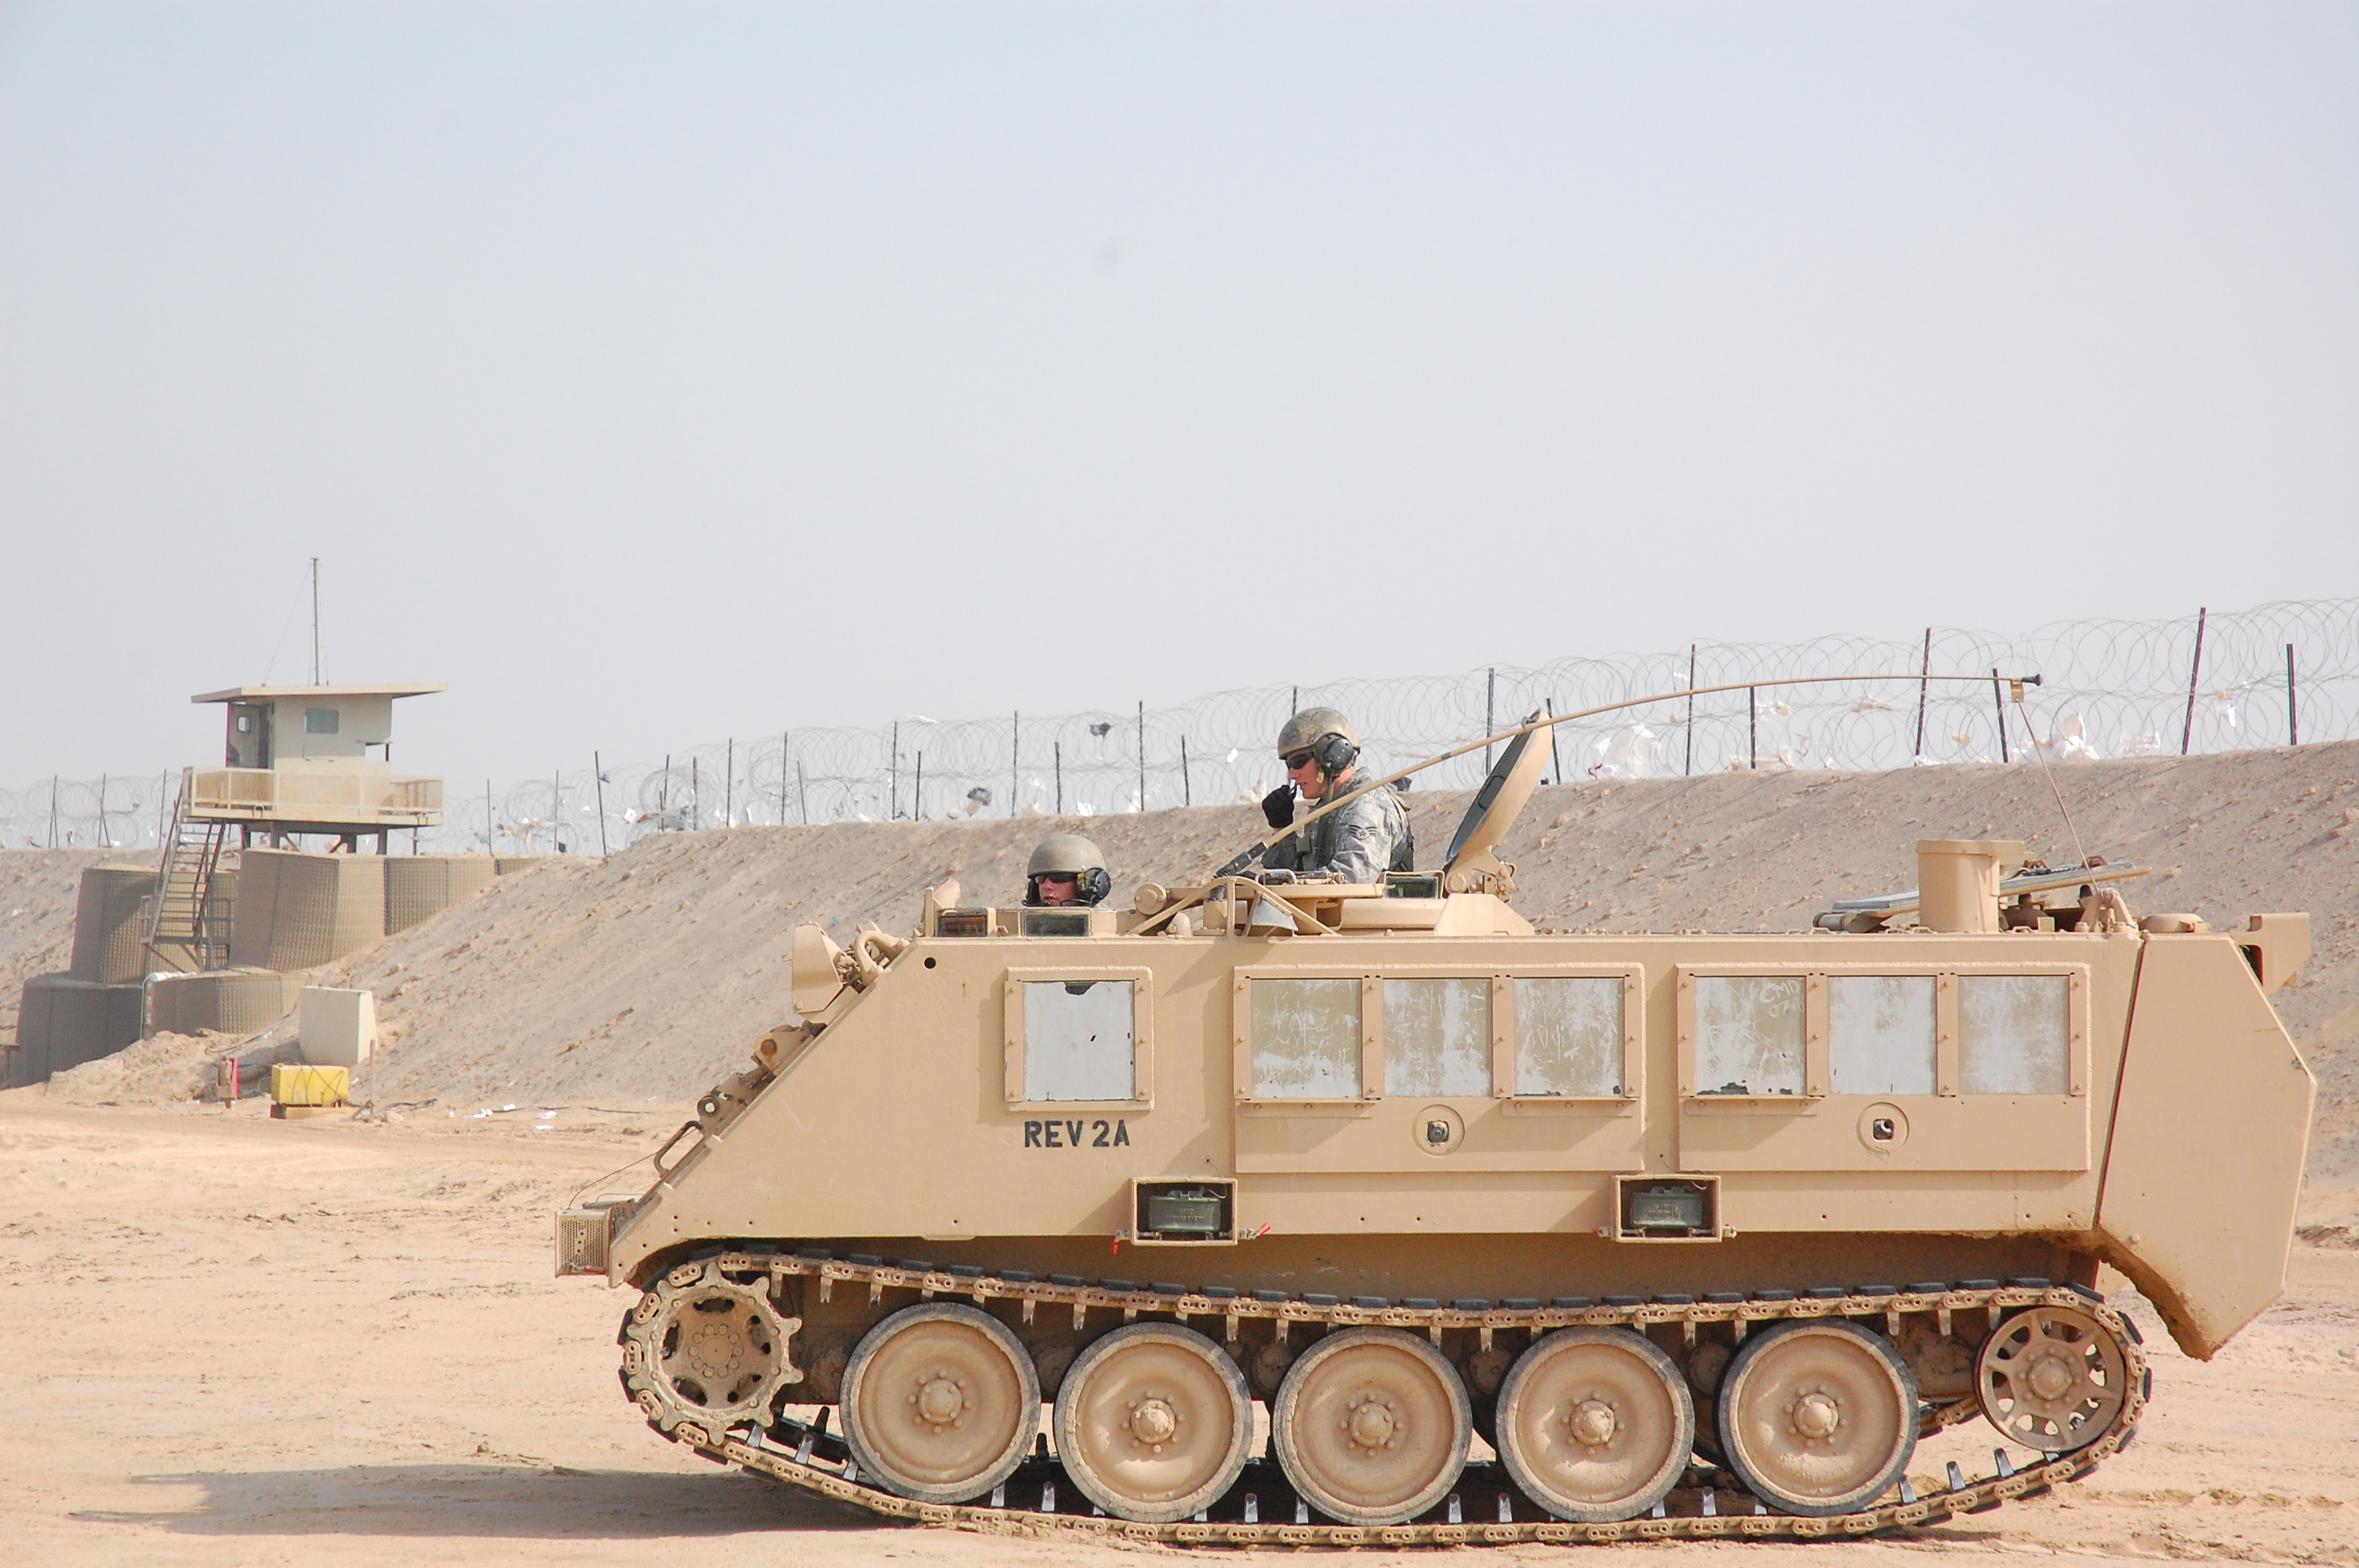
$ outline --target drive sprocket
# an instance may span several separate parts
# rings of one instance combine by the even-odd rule
[[[770,1302],[771,1279],[765,1273],[744,1282],[728,1277],[718,1259],[684,1264],[669,1271],[632,1310],[625,1324],[623,1367],[625,1387],[657,1429],[698,1442],[690,1426],[714,1441],[734,1425],[768,1426],[780,1391],[804,1376],[789,1360],[788,1343],[802,1319],[779,1315]]]

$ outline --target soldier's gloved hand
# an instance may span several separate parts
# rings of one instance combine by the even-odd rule
[[[1272,828],[1283,828],[1290,826],[1295,818],[1295,792],[1291,784],[1282,784],[1264,797],[1261,804],[1266,818]]]

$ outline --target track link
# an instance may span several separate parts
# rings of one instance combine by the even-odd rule
[[[1560,1327],[1732,1325],[1739,1335],[1784,1321],[1832,1318],[1878,1320],[1892,1337],[1908,1314],[1969,1312],[2004,1313],[2048,1304],[2089,1314],[2119,1342],[2128,1372],[2121,1407],[2108,1425],[2082,1447],[2020,1470],[1995,1449],[1995,1474],[1971,1477],[1952,1462],[1943,1489],[1919,1497],[1904,1482],[1896,1499],[1843,1517],[1807,1518],[1770,1512],[1722,1472],[1695,1471],[1656,1516],[1603,1524],[1571,1524],[1545,1515],[1513,1488],[1500,1465],[1469,1465],[1439,1518],[1375,1528],[1321,1522],[1298,1507],[1291,1522],[1258,1519],[1260,1499],[1293,1501],[1275,1463],[1257,1460],[1222,1501],[1195,1520],[1156,1525],[1060,1509],[1084,1502],[1048,1459],[1031,1461],[995,1497],[995,1506],[917,1503],[866,1483],[834,1435],[799,1422],[717,1432],[652,1397],[653,1386],[625,1371],[625,1387],[658,1431],[717,1463],[730,1464],[887,1519],[989,1533],[1035,1535],[1046,1531],[1190,1546],[1448,1546],[1744,1539],[1803,1540],[1864,1536],[1978,1513],[2082,1477],[2128,1443],[2150,1391],[2150,1370],[2133,1324],[2093,1292],[2044,1281],[1971,1281],[1936,1291],[1876,1286],[1802,1293],[1788,1299],[1610,1298],[1595,1304],[1495,1306],[1479,1311],[1360,1298],[1299,1297],[1279,1301],[1164,1284],[1144,1290],[850,1259],[747,1251],[699,1260],[670,1271],[682,1286],[703,1277],[712,1263],[733,1279],[769,1278],[773,1295],[788,1277],[814,1281],[823,1302],[838,1288],[864,1289],[875,1305],[889,1292],[1019,1303],[1027,1325],[1044,1309],[1071,1312],[1077,1328],[1090,1313],[1223,1320],[1233,1342],[1237,1323],[1252,1318],[1331,1328],[1375,1325],[1430,1334],[1473,1329],[1486,1349],[1498,1332],[1544,1333]],[[1972,1400],[1933,1411],[1928,1431],[1977,1412]],[[1462,1500],[1470,1493],[1493,1501],[1501,1519],[1479,1519]],[[642,1314],[625,1316],[624,1341]]]

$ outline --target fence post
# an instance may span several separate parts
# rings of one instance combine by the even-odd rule
[[[1695,691],[1696,680],[1696,645],[1691,643],[1690,652],[1687,708],[1686,758],[1683,767],[1683,776],[1692,776],[1693,742],[1697,720]]]
[[[561,770],[552,773],[552,792],[551,840],[554,852],[561,853],[565,850],[560,838],[562,804],[561,786]]]
[[[922,820],[923,750],[919,749],[916,754],[916,763],[913,785],[913,796],[911,816],[912,821]]]
[[[1551,776],[1555,784],[1561,784],[1565,782],[1562,773],[1558,745],[1556,726],[1552,723],[1550,727],[1550,751]],[[1558,708],[1552,693],[1549,699],[1549,711],[1552,719]]]
[[[602,860],[609,857],[603,795],[603,762],[599,752],[593,750],[593,777],[595,784]]]
[[[1143,814],[1147,809],[1146,788],[1144,710],[1143,699],[1139,699],[1137,706],[1137,752],[1138,811]]]
[[[898,820],[897,767],[898,762],[898,722],[897,719],[891,726],[891,754],[888,765],[888,784],[889,790],[888,820]]]
[[[1930,656],[1932,630],[1929,625],[1925,633],[1922,662],[1920,665],[1920,697],[1917,721],[1915,748],[1912,753],[1912,764],[1923,759],[1928,692],[1930,681]]]
[[[2199,606],[2199,617],[2195,639],[2193,658],[2191,664],[2184,728],[2182,737],[2182,756],[2189,755],[2191,740],[2192,712],[2199,681],[2202,647],[2208,608]]]
[[[52,849],[59,848],[58,838],[58,820],[60,784],[59,775],[53,773],[52,785],[52,795],[49,816],[49,841],[48,847]]]
[[[1011,781],[1009,795],[1009,814],[1012,820],[1019,812],[1020,762],[1020,709],[1011,713]]]
[[[726,746],[724,766],[724,827],[734,827],[734,737],[726,738]]]
[[[1495,667],[1486,668],[1486,683],[1485,731],[1486,737],[1495,732]],[[1492,746],[1486,741],[1484,752],[1484,767],[1486,779],[1492,765]]]
[[[2288,730],[2288,746],[2299,746],[2297,696],[2294,644],[2288,643],[2285,647]]]
[[[700,759],[691,755],[691,801],[690,825],[691,831],[701,827],[701,778]]]
[[[1061,739],[1052,741],[1052,755],[1054,771],[1055,809],[1056,815],[1062,816],[1061,764]]]
[[[2005,705],[1998,670],[1995,666],[1991,671],[1993,682],[1995,706],[1997,719],[1999,744],[2002,755],[2002,762],[2011,762],[2006,730]]]
[[[111,833],[106,816],[105,796],[108,776],[103,773],[98,799],[99,824],[100,827],[99,848],[111,848]]]
[[[1748,687],[1748,771],[1757,771],[1757,688]]]
[[[1186,737],[1183,732],[1180,739],[1180,748],[1183,789],[1183,807],[1192,806],[1191,785],[1189,772],[1189,763]]]
[[[803,766],[799,756],[796,760],[797,789],[799,814],[804,827],[809,825],[807,788]]]
[[[782,743],[780,780],[778,796],[779,826],[785,826],[786,793],[786,764],[789,758],[790,749],[790,730],[782,730],[781,740]]]

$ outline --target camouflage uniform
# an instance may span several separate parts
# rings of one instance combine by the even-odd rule
[[[1387,871],[1413,870],[1413,841],[1408,815],[1396,788],[1389,785],[1364,792],[1270,848],[1263,858],[1266,866],[1307,876],[1332,874],[1346,883],[1375,883]],[[1342,792],[1348,795],[1360,787],[1355,780]]]

